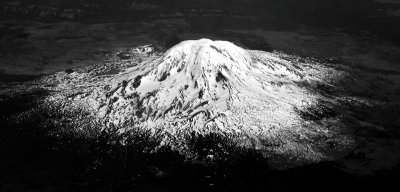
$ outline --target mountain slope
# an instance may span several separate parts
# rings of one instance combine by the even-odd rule
[[[203,39],[198,41],[186,41],[172,48],[162,57],[145,66],[143,71],[135,69],[123,83],[116,87],[108,97],[107,103],[111,104],[101,108],[101,112],[112,111],[108,117],[110,121],[119,124],[124,123],[125,118],[131,117],[136,124],[146,122],[147,126],[167,126],[165,121],[175,123],[179,122],[196,129],[203,129],[210,126],[216,126],[222,129],[229,126],[231,130],[241,131],[239,127],[250,127],[254,120],[245,120],[243,124],[238,125],[235,119],[237,115],[243,117],[247,112],[253,118],[266,121],[259,123],[271,126],[280,122],[286,122],[286,126],[290,125],[294,117],[292,105],[298,106],[310,99],[307,94],[290,85],[291,81],[300,79],[293,69],[288,68],[282,64],[264,61],[266,60],[227,42],[212,41]],[[281,84],[289,83],[282,89],[271,89],[267,82],[276,82],[277,78]],[[136,101],[132,108],[128,107],[133,104],[128,101]]]
[[[394,164],[400,157],[390,150],[398,150],[388,146],[399,146],[396,139],[398,121],[395,120],[399,104],[397,94],[400,76],[395,74],[389,76],[326,61],[289,55],[283,53],[246,50],[228,42],[201,39],[193,41],[185,41],[173,47],[165,53],[160,53],[148,45],[124,51],[131,58],[127,60],[115,61],[65,72],[61,72],[40,79],[39,83],[51,93],[45,100],[44,106],[50,114],[65,113],[61,121],[50,119],[62,129],[90,137],[96,132],[116,133],[124,138],[132,132],[144,132],[159,142],[154,150],[164,147],[169,147],[190,158],[198,156],[206,157],[216,153],[215,149],[201,148],[201,154],[193,148],[197,140],[208,135],[219,135],[213,138],[227,138],[208,145],[217,147],[220,152],[219,158],[227,158],[225,143],[233,143],[238,147],[253,150],[265,157],[272,166],[283,167],[328,160],[342,159],[350,169],[366,172]],[[354,169],[354,165],[363,165],[365,161],[369,162],[368,167],[361,166]],[[123,144],[127,142],[127,138],[119,141]],[[358,159],[360,153],[367,158]],[[391,154],[390,158],[385,154]]]
[[[317,161],[331,157],[323,152],[328,144],[320,141],[320,132],[337,143],[332,151],[340,151],[353,143],[351,136],[342,134],[339,121],[333,122],[339,126],[333,130],[328,127],[319,125],[310,125],[304,118],[304,111],[319,105],[324,100],[327,106],[317,108],[323,116],[325,112],[330,110],[331,100],[318,92],[309,89],[306,85],[326,83],[333,81],[346,73],[325,66],[304,62],[293,62],[275,53],[245,50],[229,42],[202,39],[194,41],[185,41],[173,47],[161,56],[155,56],[119,74],[104,77],[94,76],[89,73],[66,75],[72,78],[68,83],[64,80],[58,86],[64,91],[52,97],[51,102],[60,102],[64,108],[71,109],[81,108],[90,112],[94,121],[103,125],[106,130],[117,130],[121,133],[137,129],[150,131],[155,137],[163,139],[161,145],[167,145],[184,153],[188,152],[187,137],[193,134],[202,135],[213,133],[232,136],[238,145],[264,151],[268,151],[267,155],[293,155],[301,161]],[[65,96],[65,89],[77,92],[68,94],[73,98]]]

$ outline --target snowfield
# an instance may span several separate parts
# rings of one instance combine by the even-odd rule
[[[318,61],[277,52],[267,52],[243,49],[229,42],[201,39],[181,42],[163,54],[151,52],[142,52],[132,49],[131,65],[122,65],[114,62],[103,68],[81,68],[72,73],[61,72],[41,80],[54,83],[53,94],[46,99],[48,105],[60,106],[62,111],[86,111],[89,115],[77,117],[73,121],[83,127],[89,122],[101,125],[103,131],[115,131],[121,134],[134,130],[142,130],[149,131],[153,137],[161,139],[160,146],[168,146],[182,154],[194,155],[187,143],[188,138],[194,135],[203,135],[215,133],[232,138],[234,142],[245,148],[254,149],[270,160],[270,164],[286,164],[282,167],[342,158],[357,146],[354,134],[354,126],[362,126],[366,123],[353,119],[347,107],[354,105],[370,105],[370,101],[362,97],[347,94],[348,89],[352,89],[353,83],[344,84],[352,79],[353,74],[349,67],[324,63]],[[118,67],[120,72],[106,75],[100,70]],[[284,158],[285,163],[274,161],[275,157]],[[359,80],[360,87],[367,80]]]

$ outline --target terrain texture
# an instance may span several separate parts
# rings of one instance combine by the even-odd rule
[[[314,189],[359,190],[396,186],[400,168],[400,45],[399,35],[400,31],[399,2],[394,0],[312,0],[304,1],[288,0],[272,1],[250,0],[152,1],[130,0],[112,0],[84,1],[80,0],[32,1],[4,0],[0,5],[0,191],[255,191],[310,190]]]

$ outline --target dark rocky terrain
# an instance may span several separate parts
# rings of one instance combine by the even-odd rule
[[[395,186],[399,175],[400,127],[399,117],[400,111],[400,24],[400,1],[370,0],[309,0],[305,1],[289,0],[175,0],[171,1],[153,0],[102,0],[98,1],[76,0],[25,0],[3,0],[0,4],[0,191],[259,191],[314,190],[369,190],[377,186],[382,190]],[[189,135],[185,141],[191,153],[185,154],[167,146],[159,147],[162,141],[147,131],[135,130],[121,133],[116,129],[105,129],[104,125],[88,123],[93,114],[74,106],[79,99],[91,98],[90,93],[115,79],[126,70],[152,58],[157,58],[173,46],[185,40],[202,38],[229,41],[244,49],[259,50],[278,55],[288,62],[295,64],[310,64],[337,72],[321,77],[331,77],[340,81],[317,83],[305,81],[296,85],[324,98],[315,105],[297,111],[299,116],[311,127],[326,127],[334,131],[339,124],[348,128],[343,134],[353,139],[354,143],[342,150],[339,140],[328,137],[322,133],[309,140],[299,137],[302,142],[317,146],[322,143],[320,152],[332,158],[282,169],[289,161],[297,160],[286,156],[266,157],[254,148],[243,147],[235,142],[234,136],[214,133]],[[268,147],[274,147],[274,142],[268,141]],[[278,84],[274,85],[281,88],[287,85]],[[336,119],[338,124],[329,126]]]

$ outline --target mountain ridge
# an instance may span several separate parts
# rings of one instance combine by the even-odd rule
[[[264,151],[271,151],[278,154],[293,154],[303,153],[297,158],[309,161],[317,161],[328,158],[319,149],[323,143],[306,144],[294,138],[300,135],[311,140],[316,131],[326,130],[329,137],[338,137],[338,149],[350,145],[352,141],[351,137],[340,135],[340,128],[334,131],[322,126],[310,129],[305,123],[299,111],[305,110],[309,107],[315,105],[321,100],[327,100],[324,96],[300,86],[301,82],[311,82],[328,81],[328,72],[332,76],[337,71],[321,66],[314,66],[303,63],[293,63],[281,58],[275,54],[261,51],[245,50],[229,42],[201,39],[185,41],[173,47],[162,55],[142,63],[114,76],[110,82],[107,90],[96,88],[94,92],[79,99],[74,105],[85,105],[87,109],[91,109],[93,117],[108,129],[117,129],[121,133],[137,129],[150,131],[155,137],[162,138],[162,145],[170,146],[179,151],[187,151],[187,146],[185,138],[194,133],[202,135],[212,133],[227,135],[235,135],[235,140],[239,145]]]
[[[285,168],[317,162],[344,160],[343,166],[352,166],[353,162],[359,163],[367,161],[373,164],[372,168],[360,166],[356,170],[368,172],[382,168],[382,161],[396,160],[398,157],[376,159],[376,154],[393,153],[380,149],[397,144],[392,140],[383,140],[375,136],[376,131],[392,130],[395,135],[395,115],[387,115],[390,110],[395,114],[398,107],[394,84],[387,84],[388,81],[398,82],[399,78],[395,75],[389,77],[369,71],[338,63],[286,54],[281,52],[267,52],[240,48],[233,43],[202,39],[190,41],[185,41],[164,52],[147,45],[127,50],[123,53],[130,56],[120,61],[113,61],[56,73],[36,80],[36,84],[49,92],[41,105],[21,117],[33,115],[37,109],[44,110],[51,117],[60,113],[61,120],[45,117],[60,130],[54,130],[57,135],[64,131],[91,138],[97,134],[108,134],[117,138],[122,145],[129,145],[129,134],[144,133],[148,139],[158,141],[148,149],[155,152],[166,147],[171,149],[190,159],[203,158],[216,153],[210,150],[201,153],[192,149],[196,139],[212,135],[224,142],[218,149],[224,152],[216,156],[223,159],[228,158],[224,146],[226,142],[245,150],[251,150],[262,156],[275,168]],[[359,153],[365,154],[366,158],[358,160],[355,155]],[[365,94],[374,95],[378,100],[365,97]],[[149,51],[141,51],[144,46]],[[378,123],[375,119],[385,119]]]

